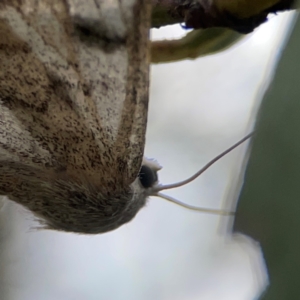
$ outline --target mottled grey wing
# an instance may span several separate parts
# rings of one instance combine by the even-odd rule
[[[112,185],[128,185],[137,177],[141,163],[144,149],[148,99],[148,54],[149,7],[145,1],[91,0],[0,0],[0,185],[0,194],[12,194],[15,183],[29,176],[49,177],[64,172],[74,177],[83,176],[90,182],[106,187]]]

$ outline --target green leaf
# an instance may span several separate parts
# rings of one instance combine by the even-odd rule
[[[300,58],[300,19],[298,18],[278,65],[274,79],[262,102],[256,125],[256,134],[252,142],[252,148],[246,171],[244,185],[242,189],[238,205],[234,229],[250,236],[259,242],[262,248],[269,274],[270,286],[261,299],[268,300],[287,300],[300,299],[299,279],[300,275]]]

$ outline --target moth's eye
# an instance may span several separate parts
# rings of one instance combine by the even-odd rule
[[[149,188],[153,186],[158,180],[157,171],[150,167],[146,165],[143,165],[141,168],[139,175],[139,178],[140,182],[144,188]]]

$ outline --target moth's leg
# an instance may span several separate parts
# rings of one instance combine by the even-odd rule
[[[135,12],[133,27],[127,38],[126,46],[128,54],[128,61],[126,89],[126,96],[122,113],[122,117],[119,128],[118,137],[115,145],[117,149],[122,149],[123,155],[127,163],[127,183],[132,181],[136,178],[142,162],[144,151],[148,111],[149,89],[149,32],[151,17],[151,6],[147,0],[139,1],[141,8]],[[126,146],[124,148],[124,140]],[[131,119],[127,117],[132,116]]]
[[[100,57],[105,59],[100,66],[89,64],[89,69],[82,72],[86,82],[95,82],[95,78],[103,78],[90,88],[90,92],[99,96],[93,98],[98,112],[103,133],[102,141],[108,146],[105,151],[110,164],[115,167],[110,168],[115,173],[110,175],[117,179],[120,184],[129,184],[136,178],[141,164],[144,149],[148,107],[149,63],[149,33],[151,13],[151,6],[149,0],[135,1],[110,1],[111,5],[106,1],[95,1],[93,20],[86,19],[84,15],[93,15],[85,9],[75,5],[78,1],[72,0],[73,17],[79,26],[86,29],[97,37],[103,37],[104,33],[101,28],[105,28],[105,35],[108,51]],[[101,19],[102,24],[97,26],[97,15],[106,17]],[[82,58],[87,52],[83,44],[81,54]]]

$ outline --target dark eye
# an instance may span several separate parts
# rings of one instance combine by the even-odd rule
[[[143,165],[141,168],[139,175],[140,182],[144,188],[148,188],[153,186],[158,180],[157,171],[149,167],[150,166]]]

